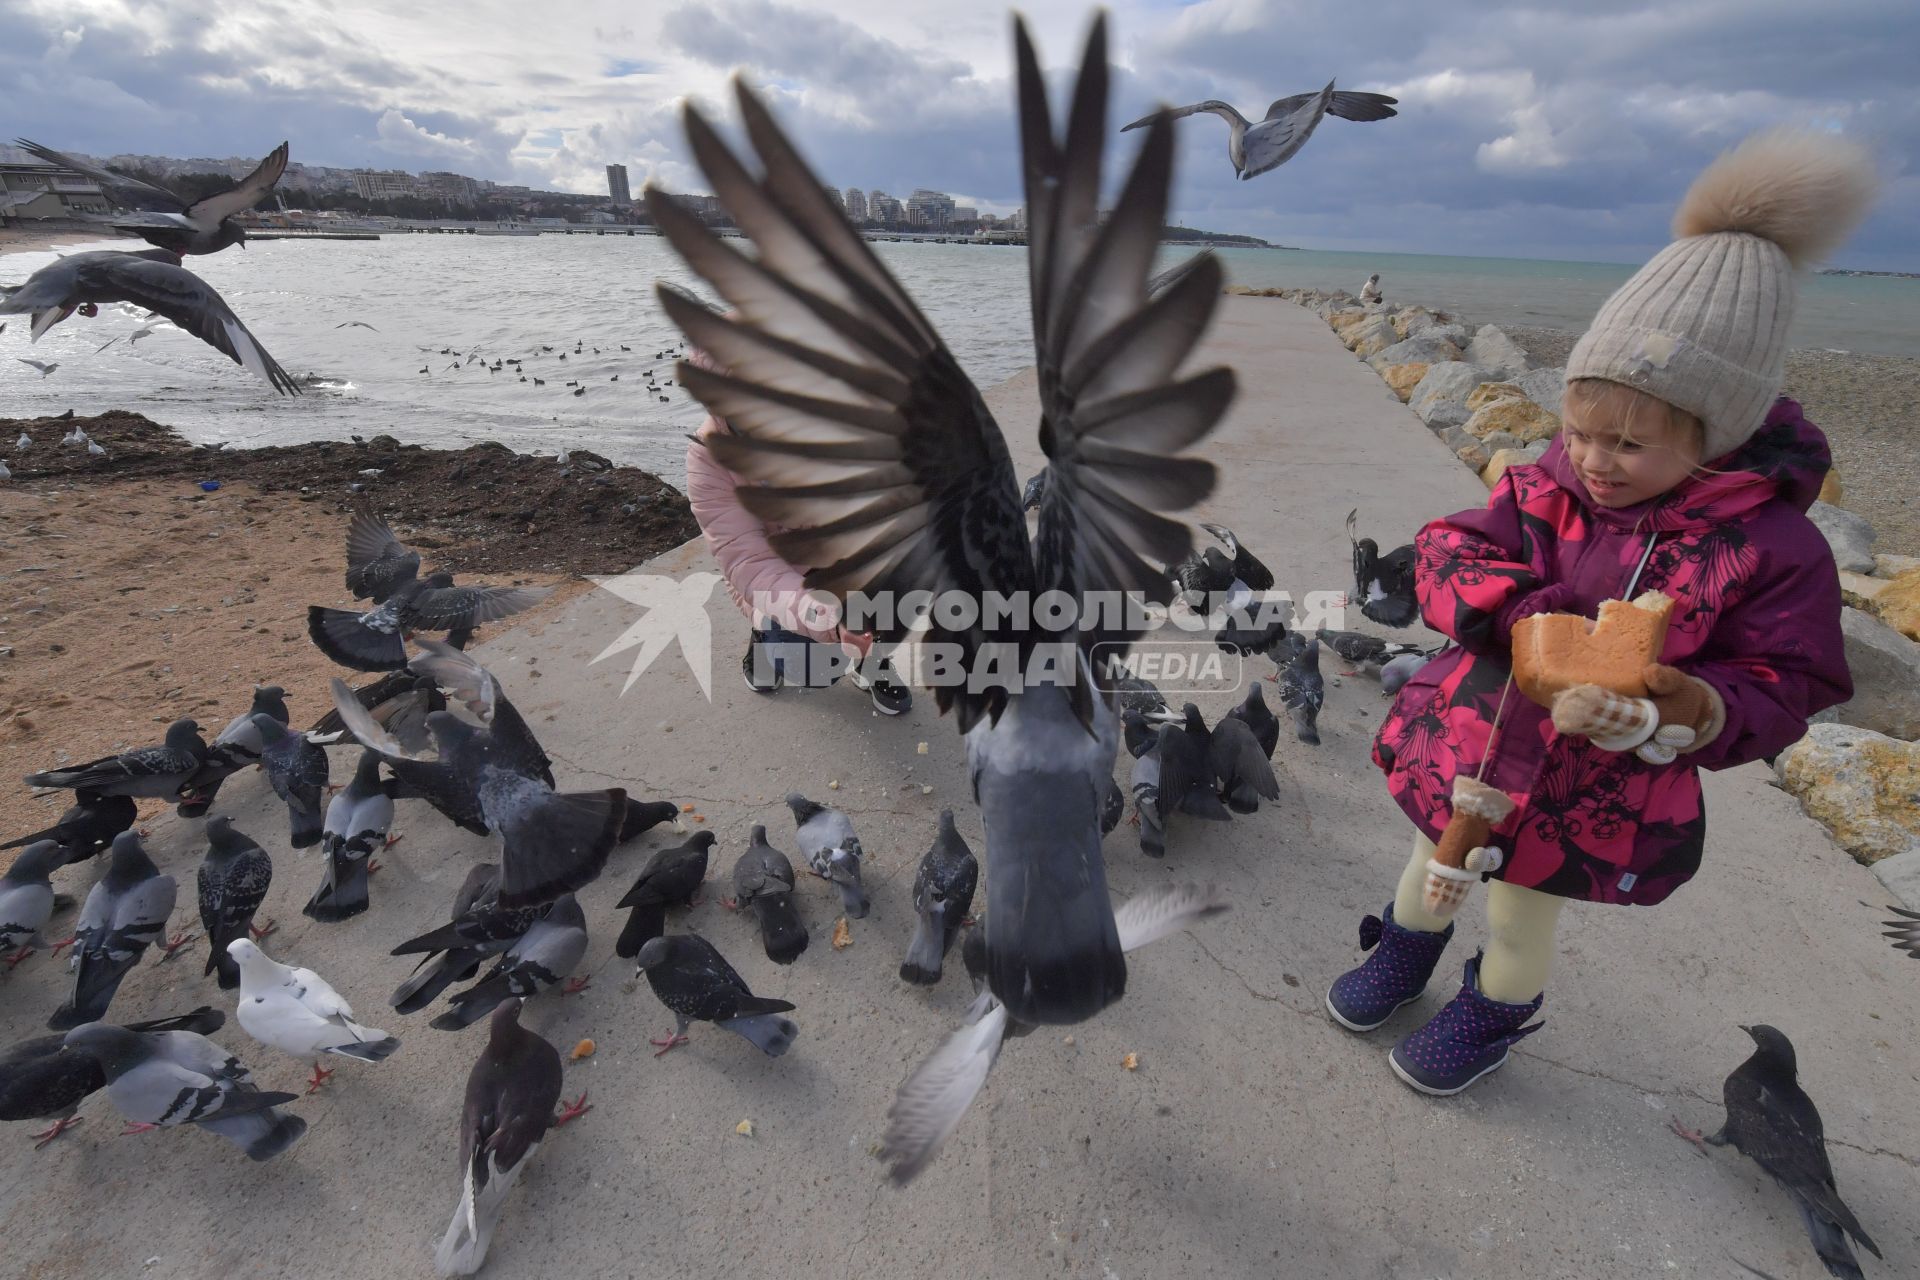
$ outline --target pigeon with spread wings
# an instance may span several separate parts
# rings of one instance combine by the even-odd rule
[[[1234,376],[1224,368],[1176,379],[1218,302],[1220,266],[1205,259],[1150,300],[1146,289],[1165,219],[1173,149],[1171,122],[1156,120],[1108,218],[1099,217],[1108,74],[1104,17],[1094,20],[1062,139],[1056,135],[1036,54],[1018,18],[1015,33],[1043,450],[1049,460],[1035,543],[1029,543],[1018,480],[999,426],[939,335],[838,209],[753,92],[737,88],[746,131],[765,172],[751,174],[691,104],[684,115],[692,150],[716,195],[760,254],[750,259],[657,188],[646,199],[661,232],[733,310],[725,316],[664,283],[658,292],[671,319],[727,373],[680,363],[681,384],[735,429],[705,442],[743,483],[741,501],[759,518],[781,527],[774,550],[808,570],[807,585],[836,596],[958,592],[977,601],[1059,591],[1083,606],[1128,595],[1164,603],[1171,587],[1157,566],[1180,562],[1191,548],[1190,529],[1172,516],[1213,491],[1216,467],[1180,452],[1209,433],[1234,396]],[[992,989],[1023,1022],[1068,1023],[1087,1019],[1123,994],[1127,970],[1107,896],[1099,836],[1119,735],[1114,711],[1095,686],[1086,651],[1129,643],[1128,617],[1076,618],[1068,633],[1025,628],[988,609],[968,626],[935,624],[920,643],[945,646],[969,673],[1014,661],[1033,678],[935,688],[940,710],[956,710],[987,835],[987,958]],[[883,644],[906,638],[906,617],[876,628]]]
[[[128,231],[157,247],[181,255],[214,253],[232,244],[246,245],[246,232],[232,216],[250,210],[265,198],[283,175],[289,161],[289,145],[285,142],[268,154],[250,174],[231,187],[190,203],[175,193],[127,175],[117,173],[22,138],[15,145],[48,164],[80,173],[96,181],[112,200],[133,212],[108,219],[116,230]]]
[[[1203,112],[1218,115],[1229,124],[1228,155],[1238,177],[1244,181],[1280,166],[1300,151],[1327,114],[1354,122],[1372,122],[1396,116],[1397,99],[1376,93],[1337,91],[1332,80],[1321,91],[1290,96],[1273,102],[1261,122],[1250,122],[1226,101],[1208,100],[1171,110],[1173,119]],[[1122,132],[1151,124],[1156,117],[1149,116],[1123,127]]]

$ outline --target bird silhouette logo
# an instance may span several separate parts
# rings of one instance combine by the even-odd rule
[[[679,579],[664,575],[634,574],[592,578],[596,585],[645,610],[642,616],[590,661],[590,666],[633,647],[638,647],[621,693],[625,693],[669,646],[676,641],[703,694],[711,701],[711,622],[705,606],[720,575],[702,572]]]

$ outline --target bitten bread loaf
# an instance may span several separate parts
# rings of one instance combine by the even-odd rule
[[[1648,691],[1643,678],[1647,666],[1659,662],[1674,600],[1660,591],[1647,591],[1632,601],[1610,600],[1601,602],[1597,621],[1566,613],[1533,615],[1518,621],[1511,630],[1514,679],[1526,697],[1549,708],[1558,694],[1577,685],[1592,684],[1629,697],[1645,697]]]

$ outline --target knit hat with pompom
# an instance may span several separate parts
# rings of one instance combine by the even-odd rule
[[[1672,223],[1675,239],[1608,299],[1569,356],[1566,378],[1599,378],[1630,385],[1697,416],[1705,426],[1705,460],[1717,459],[1741,446],[1759,429],[1783,382],[1787,336],[1795,298],[1795,270],[1817,261],[1843,241],[1868,210],[1876,188],[1874,167],[1864,147],[1834,134],[1784,128],[1756,134],[1710,163],[1687,192]]]

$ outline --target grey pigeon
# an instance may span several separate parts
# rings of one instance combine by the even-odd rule
[[[670,801],[648,802],[638,801],[629,796],[626,803],[626,810],[617,839],[617,843],[624,844],[662,823],[670,826],[674,831],[683,833],[688,829],[680,817],[680,807]]]
[[[298,850],[321,842],[324,826],[322,803],[329,778],[329,762],[325,750],[305,733],[293,731],[264,713],[252,718],[262,740],[261,764],[275,793],[285,802],[289,816],[291,845]]]
[[[704,882],[711,849],[717,838],[711,831],[698,831],[682,846],[661,850],[651,857],[615,908],[629,908],[630,914],[616,942],[616,956],[633,959],[645,942],[664,933],[667,907],[690,905]]]
[[[1161,796],[1162,762],[1160,752],[1161,730],[1155,729],[1141,751],[1135,755],[1130,775],[1129,786],[1135,807],[1135,821],[1139,828],[1139,840],[1142,852],[1152,857],[1164,857],[1166,812],[1162,807]],[[1129,711],[1125,714],[1138,719],[1140,713]]]
[[[545,911],[545,905],[502,909],[498,904],[499,866],[489,863],[473,867],[455,896],[449,924],[398,945],[391,955],[424,955],[413,974],[390,997],[390,1005],[403,1014],[415,1012],[431,1004],[450,983],[472,979],[485,958],[504,952],[526,933]]]
[[[1697,1144],[1730,1145],[1758,1163],[1792,1201],[1823,1264],[1830,1274],[1850,1280],[1862,1280],[1862,1271],[1846,1237],[1880,1258],[1881,1254],[1839,1195],[1826,1149],[1822,1120],[1815,1105],[1797,1081],[1796,1053],[1789,1039],[1776,1028],[1761,1024],[1741,1027],[1756,1043],[1755,1052],[1726,1078],[1722,1092],[1727,1116],[1720,1132],[1703,1137],[1673,1121],[1673,1130]]]
[[[1372,122],[1396,116],[1396,98],[1376,93],[1337,91],[1332,80],[1322,90],[1274,100],[1261,122],[1250,122],[1228,103],[1211,99],[1178,108],[1166,109],[1124,126],[1122,131],[1143,127],[1161,118],[1180,118],[1203,112],[1218,115],[1229,124],[1228,155],[1238,178],[1247,180],[1278,167],[1298,153],[1327,114],[1355,122]]]
[[[462,1193],[450,1223],[435,1252],[435,1266],[442,1277],[475,1274],[484,1263],[508,1195],[555,1122],[554,1107],[562,1095],[563,1073],[559,1054],[544,1038],[518,1025],[522,1000],[503,1000],[492,1015],[488,1041],[468,1076],[461,1120]]]
[[[584,915],[571,892],[553,901],[539,920],[501,956],[479,983],[450,997],[450,1008],[430,1023],[438,1030],[461,1030],[489,1014],[501,1000],[514,996],[527,998],[562,982],[585,955],[588,939]]]
[[[367,512],[356,512],[351,518],[348,531],[346,584],[355,599],[370,599],[377,604],[385,601],[399,588],[417,577],[421,564],[419,553],[403,545],[385,523]]]
[[[1897,918],[1884,922],[1887,931],[1882,935],[1889,939],[1894,947],[1916,958],[1920,958],[1920,914],[1897,906],[1888,906]]]
[[[1011,1019],[1008,1010],[976,976],[976,997],[961,1028],[952,1034],[906,1078],[897,1091],[877,1156],[890,1165],[890,1177],[896,1185],[904,1185],[925,1169],[957,1126],[982,1087],[1006,1040],[1032,1029]],[[1144,891],[1111,912],[1121,947],[1129,953],[1229,908],[1231,899],[1216,887],[1188,883]],[[969,955],[970,973],[982,964]]]
[[[1143,712],[1165,711],[1168,707],[1162,692],[1148,679],[1122,673],[1111,678],[1110,686],[1120,710],[1134,709]]]
[[[259,1043],[291,1055],[314,1069],[307,1092],[314,1092],[334,1073],[319,1066],[322,1056],[344,1057],[367,1062],[382,1062],[400,1047],[400,1040],[356,1022],[351,1006],[312,969],[282,965],[243,936],[230,942],[230,956],[240,975],[236,1014],[241,1027]]]
[[[380,776],[380,756],[372,750],[364,750],[351,782],[329,801],[324,817],[321,844],[326,860],[322,882],[302,910],[305,916],[330,924],[351,918],[368,909],[373,856],[393,841],[388,836],[394,820],[393,784]]]
[[[676,1029],[670,1037],[650,1041],[659,1048],[656,1057],[689,1040],[685,1033],[692,1020],[710,1021],[741,1036],[772,1057],[783,1056],[798,1034],[797,1025],[782,1015],[796,1008],[788,1001],[754,996],[744,981],[713,945],[695,934],[659,936],[646,942],[636,957],[637,971],[644,972],[655,995],[676,1017]]]
[[[1046,489],[1047,475],[1044,469],[1028,479],[1023,489],[1022,498],[1022,511],[1036,511],[1041,507]]]
[[[200,918],[211,951],[204,972],[217,974],[218,985],[225,991],[241,986],[241,970],[227,951],[230,942],[245,937],[253,927],[253,919],[271,884],[273,870],[271,858],[255,841],[232,828],[231,819],[222,815],[205,824],[209,847],[198,872],[198,902]]]
[[[126,300],[155,311],[262,379],[281,394],[300,394],[299,386],[255,338],[214,288],[182,266],[177,256],[158,249],[136,253],[108,251],[79,253],[63,257],[33,273],[25,283],[0,303],[0,313],[32,313],[31,339],[35,340],[77,310],[82,316],[95,316],[100,304]]]
[[[181,789],[176,812],[183,817],[200,817],[210,808],[221,785],[227,777],[261,761],[264,745],[260,729],[253,718],[263,714],[283,726],[289,725],[290,717],[282,687],[269,685],[255,687],[248,711],[235,717],[213,740],[203,764]]]
[[[1277,746],[1279,731],[1278,721],[1266,705],[1261,680],[1251,682],[1247,695],[1240,704],[1228,712],[1228,717],[1244,722],[1252,731],[1266,757],[1270,759]]]
[[[1209,759],[1212,774],[1228,807],[1236,813],[1248,814],[1258,811],[1260,799],[1275,800],[1279,797],[1279,787],[1266,751],[1248,723],[1229,714],[1216,722],[1210,738]]]
[[[420,796],[467,828],[499,835],[502,847],[499,904],[509,907],[536,905],[585,886],[601,873],[627,817],[627,794],[621,789],[561,793],[554,790],[548,757],[489,672],[466,654],[438,642],[421,641],[427,652],[412,661],[413,668],[435,679],[483,722],[477,726],[446,711],[427,715],[427,725],[436,745],[432,751],[411,751],[369,716],[341,680],[332,681],[335,706],[359,742],[379,752],[397,780],[396,797]]]
[[[956,829],[951,808],[942,810],[934,840],[919,865],[911,891],[918,924],[898,973],[903,980],[918,985],[932,985],[940,981],[945,953],[950,949],[970,909],[978,880],[978,865],[974,855]]]
[[[132,827],[137,819],[137,806],[130,797],[122,795],[104,795],[82,789],[75,797],[76,803],[65,810],[53,826],[0,845],[0,850],[21,847],[44,840],[51,840],[62,847],[68,864],[86,861],[109,848],[113,837]]]
[[[1319,646],[1309,642],[1281,669],[1279,680],[1281,701],[1289,708],[1299,742],[1318,746],[1321,740],[1317,730],[1317,717],[1325,698],[1324,681],[1319,669]]]
[[[1400,628],[1410,625],[1420,617],[1415,585],[1416,554],[1412,544],[1405,544],[1382,556],[1374,539],[1358,537],[1356,532],[1357,512],[1355,508],[1347,517],[1346,526],[1351,545],[1355,588],[1363,615],[1385,626]]]
[[[735,898],[724,904],[734,908],[753,907],[767,957],[777,964],[792,964],[808,947],[808,933],[799,916],[794,897],[794,871],[788,857],[768,844],[764,825],[753,826],[748,849],[737,859],[731,872]]]
[[[17,856],[0,880],[0,951],[11,967],[30,955],[34,947],[45,944],[39,932],[51,918],[55,905],[50,876],[53,870],[67,864],[66,849],[50,839],[33,843]]]
[[[427,714],[448,709],[446,700],[435,681],[408,668],[386,673],[351,691],[355,699],[373,720],[411,752],[430,748],[432,740],[424,722]],[[329,710],[307,731],[317,737],[340,733],[346,728],[338,709],[329,701]],[[476,834],[485,834],[484,828]]]
[[[284,141],[234,186],[190,203],[171,191],[97,166],[21,138],[15,144],[49,164],[85,174],[99,184],[112,200],[135,213],[110,218],[115,229],[130,232],[158,247],[179,254],[208,254],[238,243],[244,248],[247,232],[232,216],[252,209],[266,197],[283,175],[289,160],[289,145]]]
[[[870,909],[870,900],[864,890],[861,879],[862,846],[849,818],[841,811],[809,800],[797,792],[785,797],[796,823],[796,843],[814,874],[833,883],[840,894],[846,914],[853,919],[865,918]]]
[[[1272,572],[1240,542],[1232,530],[1222,525],[1203,522],[1199,526],[1221,543],[1225,550],[1215,547],[1197,550],[1172,568],[1172,575],[1178,585],[1180,597],[1192,610],[1205,611],[1222,602],[1230,609],[1244,608],[1254,593],[1270,590],[1275,582]]]
[[[1380,678],[1383,695],[1395,695],[1433,658],[1433,654],[1421,653],[1405,654],[1390,659],[1381,667]]]
[[[308,634],[318,648],[336,663],[361,671],[395,670],[407,665],[405,640],[421,632],[451,633],[462,640],[481,625],[509,617],[535,605],[550,593],[548,588],[456,586],[451,572],[439,571],[422,578],[408,576],[389,587],[374,609],[364,612],[309,606]]]
[[[64,1033],[28,1038],[0,1052],[0,1121],[12,1122],[43,1119],[56,1121],[50,1128],[31,1135],[37,1148],[47,1145],[67,1129],[82,1122],[74,1113],[88,1096],[107,1086],[106,1072],[95,1057],[85,1051],[66,1048]],[[207,1036],[225,1024],[225,1014],[204,1005],[188,1015],[127,1024],[127,1030],[138,1032],[190,1031]]]
[[[172,799],[205,762],[208,750],[193,719],[178,719],[169,726],[163,744],[137,749],[81,764],[29,775],[24,780],[31,786],[62,788],[91,792],[97,795]]]
[[[1225,651],[1242,655],[1271,654],[1287,640],[1290,633],[1283,619],[1276,616],[1262,620],[1259,616],[1249,617],[1244,623],[1236,616],[1231,618],[1213,635],[1216,646]]]
[[[818,185],[760,99],[742,85],[737,96],[755,159],[743,163],[694,107],[684,113],[691,150],[716,196],[755,243],[754,267],[681,204],[654,187],[647,192],[648,212],[681,257],[742,315],[733,319],[664,284],[658,294],[670,318],[729,374],[679,364],[679,383],[736,428],[705,443],[742,481],[742,500],[777,527],[775,549],[792,563],[814,566],[808,585],[836,596],[954,590],[1035,599],[1060,589],[1082,604],[1138,592],[1163,603],[1170,588],[1159,567],[1185,557],[1193,535],[1176,517],[1214,489],[1216,466],[1182,453],[1212,430],[1235,393],[1229,370],[1178,374],[1219,298],[1220,266],[1207,259],[1149,302],[1146,292],[1165,222],[1172,161],[1172,124],[1155,122],[1106,221],[1098,222],[1108,74],[1105,20],[1094,21],[1062,136],[1024,23],[1015,23],[1015,56],[1030,246],[1030,290],[1047,479],[1036,530],[1029,531],[1006,438],[931,324]],[[960,665],[977,675],[997,657],[1018,656],[1033,679],[946,685],[934,693],[968,739],[969,775],[984,823],[990,986],[1026,1022],[1082,1022],[1125,994],[1125,959],[1115,935],[1099,840],[1119,739],[1117,716],[1094,682],[1090,653],[1124,652],[1140,628],[1124,611],[1063,636],[1035,616],[961,628],[934,618],[922,643],[957,645]],[[904,640],[913,621],[903,616],[877,628],[878,643]],[[768,283],[806,305],[760,307]]]
[[[1350,664],[1349,675],[1365,673],[1379,675],[1387,662],[1400,657],[1421,655],[1425,652],[1419,645],[1403,642],[1389,641],[1365,633],[1322,628],[1315,633],[1316,639]]]
[[[1162,722],[1153,746],[1135,761],[1131,782],[1140,824],[1142,852],[1153,857],[1164,856],[1166,824],[1175,813],[1210,821],[1228,821],[1232,816],[1220,801],[1212,759],[1212,736],[1196,706],[1188,702],[1179,713],[1166,712],[1154,718]]]
[[[131,830],[115,837],[106,873],[93,887],[84,902],[76,928],[71,963],[75,978],[68,998],[47,1021],[50,1030],[66,1030],[104,1018],[117,988],[152,943],[165,937],[165,926],[177,898],[174,878],[161,874]]]
[[[1148,721],[1146,713],[1138,709],[1129,707],[1122,710],[1121,717],[1123,741],[1128,754],[1137,761],[1157,745],[1158,726]],[[1164,711],[1164,706],[1158,710]]]
[[[95,1056],[106,1073],[108,1099],[128,1123],[126,1135],[192,1123],[225,1137],[257,1162],[270,1159],[291,1147],[306,1130],[306,1121],[278,1110],[297,1095],[260,1091],[239,1059],[201,1034],[177,1030],[149,1034],[98,1022],[68,1032],[66,1046]]]

